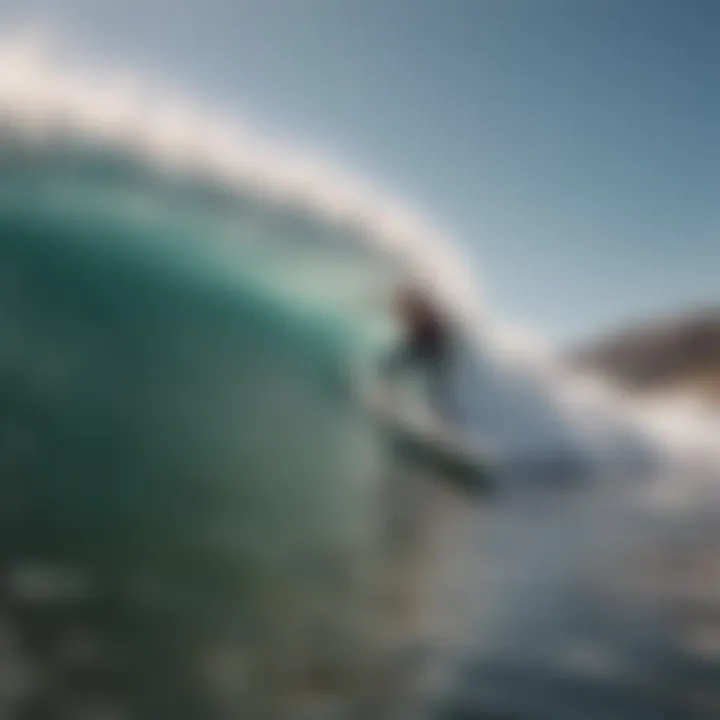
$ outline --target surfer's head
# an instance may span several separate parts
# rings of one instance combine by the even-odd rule
[[[435,324],[444,325],[443,314],[438,301],[428,283],[421,282],[416,278],[412,278],[401,284],[397,289],[395,297],[395,309],[402,324],[412,328],[419,324],[424,324],[429,321]]]

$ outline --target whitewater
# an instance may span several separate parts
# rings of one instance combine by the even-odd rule
[[[718,717],[720,570],[714,557],[720,533],[720,431],[717,418],[697,407],[632,401],[598,378],[571,375],[549,349],[493,318],[457,244],[387,194],[245,127],[135,82],[114,82],[66,64],[43,42],[23,37],[0,43],[0,444],[4,471],[0,610],[3,714],[8,717],[237,718],[600,718]],[[362,390],[377,381],[377,367],[398,336],[387,303],[397,282],[409,279],[428,284],[452,316],[459,344],[453,379],[465,435],[495,449],[503,461],[492,500],[471,501],[398,456],[361,404]]]

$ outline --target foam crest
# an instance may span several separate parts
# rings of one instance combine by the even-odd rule
[[[91,73],[67,67],[42,35],[27,32],[0,43],[0,106],[4,120],[29,141],[53,140],[60,132],[72,133],[134,153],[157,170],[175,173],[188,173],[232,186],[240,193],[260,196],[268,201],[289,205],[328,224],[351,230],[370,249],[404,265],[408,273],[433,284],[439,297],[457,312],[466,312],[477,304],[472,281],[448,240],[428,223],[373,188],[333,168],[312,154],[297,152],[277,141],[273,142],[240,123],[199,111],[179,93],[170,93],[145,85],[126,75],[112,79],[93,77]]]

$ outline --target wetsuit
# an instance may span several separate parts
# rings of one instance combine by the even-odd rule
[[[443,317],[430,304],[426,299],[415,295],[409,295],[401,300],[401,316],[407,332],[406,341],[390,359],[390,369],[394,372],[405,369],[419,369],[425,374],[432,409],[447,420],[452,412],[452,404],[450,388],[450,361],[451,345],[449,329]]]

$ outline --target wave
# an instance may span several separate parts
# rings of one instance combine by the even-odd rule
[[[460,249],[422,217],[306,153],[298,153],[243,126],[192,110],[192,103],[122,79],[115,83],[61,67],[47,40],[31,32],[0,45],[3,71],[0,77],[0,106],[6,125],[13,128],[13,138],[38,145],[62,141],[67,154],[69,138],[94,152],[96,163],[114,153],[115,173],[125,166],[125,208],[136,213],[153,212],[143,205],[143,189],[150,183],[157,197],[161,185],[166,208],[193,199],[179,223],[191,222],[194,214],[213,215],[213,231],[203,236],[203,248],[222,253],[235,268],[250,261],[259,265],[246,274],[275,280],[275,290],[313,302],[318,313],[344,302],[345,312],[359,320],[373,313],[388,316],[387,300],[396,281],[409,278],[426,283],[456,319],[463,346],[457,372],[457,393],[466,407],[465,422],[479,434],[485,433],[511,455],[557,452],[552,440],[585,454],[597,445],[606,456],[622,436],[629,444],[654,446],[652,453],[676,452],[680,446],[713,446],[719,430],[717,419],[679,403],[645,406],[626,398],[596,377],[579,377],[566,372],[551,350],[489,315]],[[198,243],[185,233],[166,232],[165,242]],[[542,434],[552,426],[556,434]]]
[[[466,433],[495,444],[513,469],[502,480],[541,484],[548,476],[589,474],[612,484],[649,472],[655,481],[645,499],[676,510],[691,494],[690,476],[717,487],[717,423],[691,409],[642,407],[598,380],[568,375],[554,354],[492,318],[457,247],[431,225],[371,188],[241,126],[188,110],[191,104],[69,69],[43,43],[24,37],[0,45],[0,340],[1,443],[7,468],[2,538],[5,575],[20,579],[51,564],[82,576],[84,618],[101,615],[112,627],[89,630],[109,658],[132,657],[135,667],[120,667],[137,687],[129,712],[138,717],[227,717],[227,707],[261,715],[271,701],[278,716],[292,717],[320,696],[351,704],[381,703],[379,675],[391,672],[387,659],[429,630],[410,608],[423,604],[440,571],[488,578],[478,563],[478,513],[420,482],[423,471],[398,463],[382,433],[366,416],[347,388],[374,378],[380,357],[397,338],[387,301],[397,283],[411,278],[429,284],[455,321],[459,347],[454,382]],[[553,612],[529,611],[522,599],[541,587],[553,602],[594,549],[579,548],[577,526],[554,515],[559,532],[539,528],[521,508],[501,517],[511,535],[524,526],[528,538],[504,571],[512,577],[493,622],[500,627],[541,627]],[[567,514],[624,532],[617,505],[599,488]],[[437,525],[463,525],[471,538],[453,536],[433,561],[414,545]],[[555,574],[529,570],[547,567],[537,553],[561,550]],[[192,656],[216,668],[209,674],[183,664]],[[387,536],[402,520],[411,525],[402,541]],[[391,623],[403,621],[404,638],[389,640]],[[388,485],[401,486],[400,501],[387,502]],[[49,640],[41,665],[59,649]],[[38,630],[21,607],[25,631]],[[216,665],[230,666],[231,688]]]

